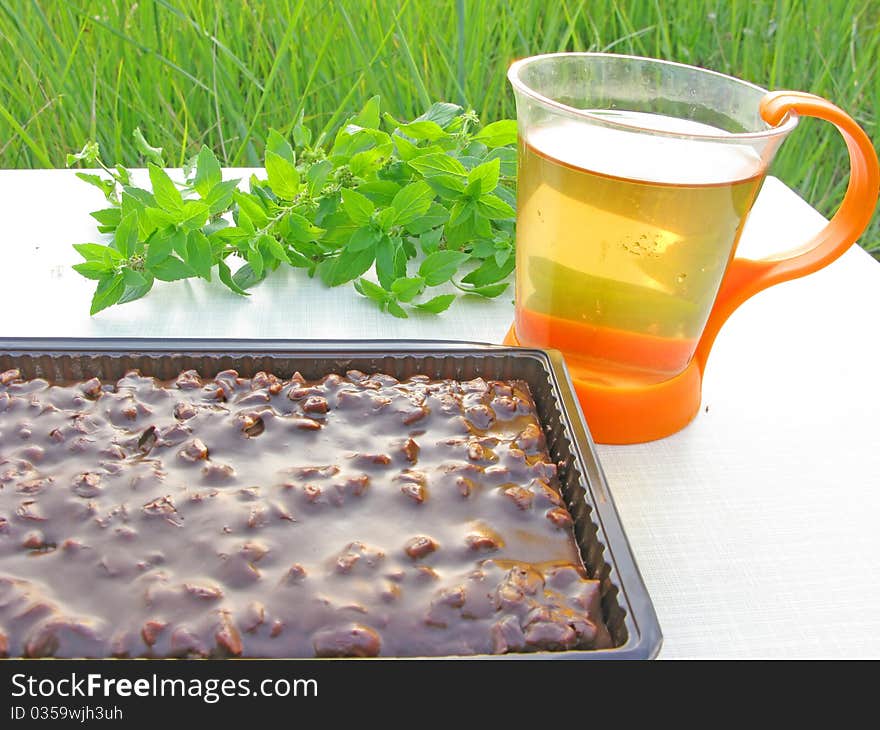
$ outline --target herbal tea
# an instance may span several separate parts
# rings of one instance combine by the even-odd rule
[[[750,146],[720,145],[706,140],[630,132],[614,128],[563,121],[531,128],[520,142],[517,235],[517,334],[522,344],[547,343],[564,351],[568,363],[583,378],[610,385],[637,385],[663,381],[681,372],[692,357],[749,210],[759,190],[765,171],[761,160]],[[656,115],[631,112],[596,112],[611,120],[676,134],[726,134],[705,124]]]

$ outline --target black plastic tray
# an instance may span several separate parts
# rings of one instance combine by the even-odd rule
[[[194,368],[207,378],[226,368],[234,368],[247,378],[262,369],[287,377],[297,370],[309,379],[353,369],[368,372],[385,372],[401,379],[419,373],[435,378],[469,379],[479,376],[489,379],[522,379],[528,382],[534,397],[552,460],[560,465],[559,479],[574,522],[575,532],[585,566],[592,577],[602,581],[604,616],[615,646],[610,649],[510,654],[498,658],[609,659],[652,659],[658,654],[662,641],[658,619],[634,559],[561,355],[553,351],[457,342],[421,341],[325,341],[214,339],[26,339],[0,340],[0,372],[16,366],[25,378],[42,377],[52,381],[71,381],[97,376],[103,379],[116,379],[132,368],[159,378],[173,378],[182,370]]]

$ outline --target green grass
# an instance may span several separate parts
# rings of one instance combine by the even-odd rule
[[[135,125],[179,163],[202,143],[210,145],[227,165],[258,165],[267,128],[288,129],[301,108],[315,132],[328,131],[372,94],[380,93],[389,112],[400,118],[415,117],[431,99],[445,99],[471,106],[488,120],[515,113],[504,72],[512,59],[541,52],[568,50],[598,50],[661,57],[716,69],[771,88],[793,88],[824,95],[851,113],[874,139],[878,134],[880,76],[873,68],[880,55],[880,5],[873,0],[788,1],[728,0],[701,3],[696,0],[365,0],[227,0],[0,0],[0,167],[63,167],[65,153],[96,137],[106,159],[131,165],[138,161],[130,137]],[[780,152],[772,170],[824,213],[832,213],[845,190],[848,166],[844,145],[829,125],[806,119]],[[880,225],[876,215],[862,245],[880,252]]]

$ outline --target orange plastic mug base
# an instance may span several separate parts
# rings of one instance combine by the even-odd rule
[[[674,434],[689,424],[698,413],[701,400],[701,370],[694,359],[682,373],[669,380],[648,386],[634,387],[609,387],[579,377],[577,368],[568,368],[576,393],[594,441],[603,444],[631,444],[652,441]],[[521,346],[512,325],[504,340],[505,345]]]

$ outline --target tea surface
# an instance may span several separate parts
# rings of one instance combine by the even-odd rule
[[[579,376],[614,385],[659,382],[680,373],[690,361],[747,216],[765,175],[761,160],[750,147],[563,121],[529,130],[527,140],[520,139],[517,238],[517,333],[523,344],[548,344],[562,350]],[[628,112],[604,114],[619,121],[677,133],[726,134],[707,125],[655,115]]]

